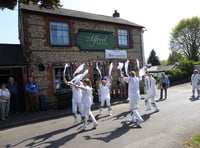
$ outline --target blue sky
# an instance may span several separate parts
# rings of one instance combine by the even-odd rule
[[[120,17],[135,23],[142,25],[146,27],[147,31],[144,32],[144,42],[145,58],[148,58],[151,50],[154,49],[156,53],[160,60],[164,60],[168,58],[170,52],[169,47],[170,32],[181,19],[186,18],[190,18],[196,16],[200,17],[200,12],[199,8],[200,4],[200,0],[167,0],[163,1],[159,0],[123,0],[125,1],[117,0],[103,0],[99,1],[91,0],[61,0],[61,4],[62,4],[64,8],[82,11],[92,13],[106,15],[111,17],[115,9],[120,13]],[[0,10],[0,21],[1,19],[0,28],[0,43],[19,43],[18,36],[18,21],[17,16],[18,18],[17,10],[11,11],[6,9],[3,11]]]

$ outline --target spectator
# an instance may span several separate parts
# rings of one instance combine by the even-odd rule
[[[2,120],[6,120],[6,118],[9,118],[9,114],[10,102],[10,93],[8,89],[6,88],[6,84],[4,83],[1,84],[0,93],[0,97],[1,111],[1,118]]]
[[[10,98],[10,112],[13,114],[17,113],[18,115],[19,111],[19,103],[18,90],[18,86],[17,82],[15,82],[13,77],[9,77],[7,85],[6,85],[8,89],[9,90],[11,95]]]
[[[28,82],[27,82],[25,86],[25,90],[27,94],[27,103],[29,111],[34,112],[39,112],[39,104],[38,93],[37,95],[38,91],[38,87],[36,83],[36,81],[35,83],[32,77],[30,77]]]
[[[147,93],[146,86],[146,80],[145,75],[143,75],[141,80],[139,81],[140,89],[140,93],[142,94],[146,94]]]
[[[162,73],[161,76],[159,84],[160,83],[159,85],[161,86],[160,89],[160,99],[158,100],[162,100],[163,98],[163,89],[165,93],[165,95],[164,99],[167,99],[167,90],[170,85],[170,82],[168,78],[165,74],[166,73]]]

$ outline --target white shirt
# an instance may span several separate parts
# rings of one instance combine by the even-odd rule
[[[140,99],[139,84],[139,79],[136,77],[124,77],[123,79],[127,84],[128,82],[128,98],[134,100],[134,101],[138,101]]]
[[[198,74],[192,74],[191,78],[191,82],[193,87],[200,87],[200,74],[196,73]]]
[[[152,95],[153,96],[157,95],[156,94],[156,81],[153,77],[149,77],[146,79],[147,93]]]
[[[6,87],[3,91],[3,89],[0,89],[0,96],[2,96],[10,97],[10,93],[8,89]],[[0,101],[2,102],[6,102],[10,99],[3,99],[0,97]]]
[[[108,84],[105,85],[105,86],[100,83],[99,85],[101,97],[101,100],[106,99],[110,99],[110,88],[109,90],[110,85]]]
[[[82,90],[82,104],[88,107],[90,107],[91,106],[93,101],[92,102],[93,97],[92,92],[92,88],[88,86],[86,86],[86,90]]]
[[[82,97],[82,90],[79,88],[74,87],[76,86],[72,86],[72,101],[74,102],[81,103]]]

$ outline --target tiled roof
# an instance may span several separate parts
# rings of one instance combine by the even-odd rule
[[[119,24],[127,25],[142,28],[144,28],[145,27],[140,25],[129,21],[121,18],[119,17],[115,17],[102,15],[90,13],[84,12],[74,10],[59,8],[61,9],[47,9],[41,8],[41,9],[35,6],[21,5],[21,9],[26,10],[38,12],[50,14],[60,15],[70,17],[83,19],[99,21],[112,23]]]
[[[0,44],[0,66],[16,66],[25,65],[27,63],[24,56],[22,47],[18,44]]]
[[[168,70],[172,69],[176,66],[174,65],[159,65],[155,66],[152,66],[146,70],[150,71],[148,72],[164,72]]]

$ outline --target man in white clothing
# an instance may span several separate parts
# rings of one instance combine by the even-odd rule
[[[72,91],[72,112],[74,117],[74,121],[73,125],[76,126],[78,124],[78,120],[77,118],[78,110],[80,114],[81,113],[82,107],[82,90],[78,88],[77,88],[73,85],[71,85]],[[65,84],[69,84],[66,79],[65,76],[64,72],[63,75],[63,79]],[[78,83],[77,81],[77,85],[81,85],[81,84],[80,80]]]
[[[128,83],[128,94],[130,109],[132,112],[132,122],[137,122],[135,123],[139,126],[141,122],[143,122],[144,121],[140,114],[138,113],[137,108],[137,104],[140,99],[139,84],[139,80],[136,76],[136,73],[133,71],[132,70],[129,74],[129,76],[125,77],[122,76],[124,81],[127,83]]]
[[[197,99],[200,99],[200,74],[199,74],[197,69],[194,69],[193,72],[192,76],[191,74],[191,78],[192,92],[192,97],[195,98],[195,90],[197,90],[197,96],[198,94]]]
[[[106,101],[106,105],[108,108],[108,112],[110,116],[112,115],[112,111],[110,101],[110,91],[111,81],[111,77],[109,82],[106,82],[106,80],[101,80],[101,76],[99,82],[100,97],[101,95],[100,102],[101,102],[100,107],[100,114],[102,114],[104,105]]]
[[[159,111],[159,110],[158,106],[155,101],[156,91],[156,81],[153,77],[153,75],[148,72],[147,73],[147,77],[145,83],[146,81],[146,87],[147,93],[145,97],[145,100],[146,110],[151,110],[151,106],[152,105],[155,109],[155,111]],[[149,101],[151,98],[151,105],[150,104],[150,101]]]

